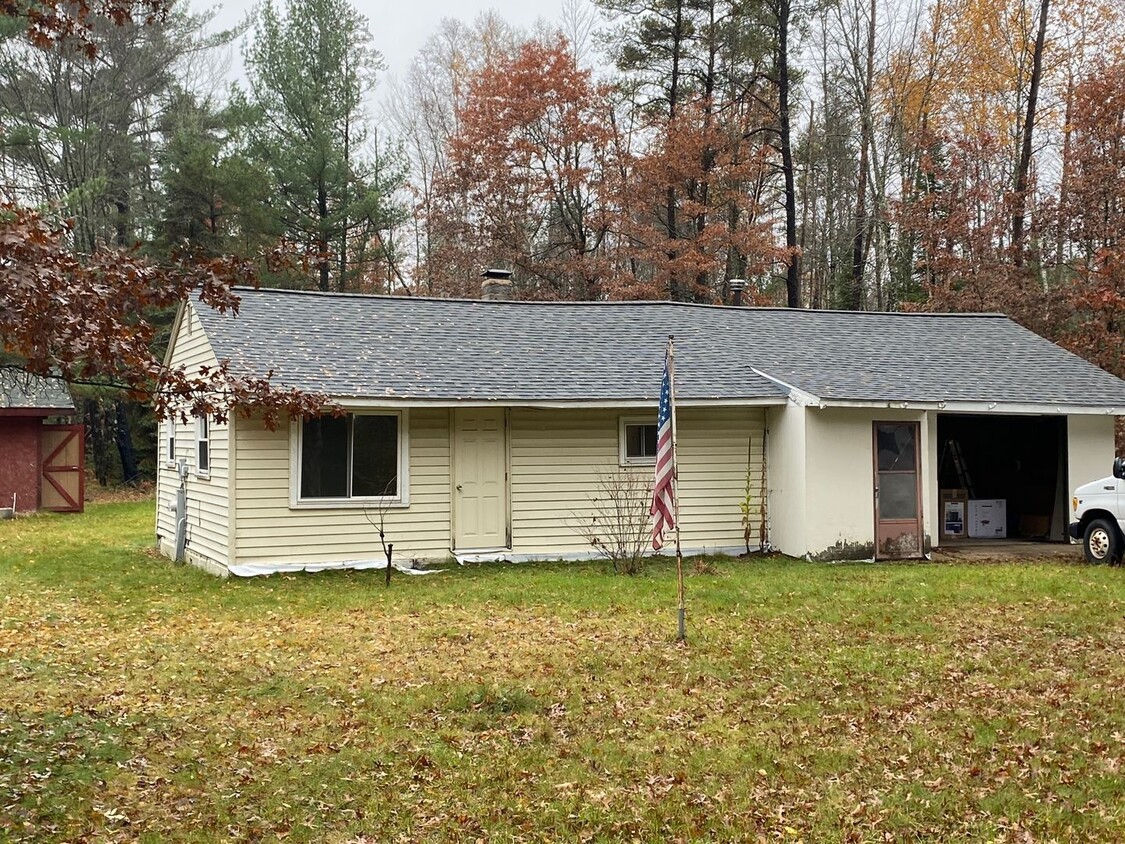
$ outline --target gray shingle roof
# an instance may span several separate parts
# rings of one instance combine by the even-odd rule
[[[59,378],[38,376],[21,370],[0,367],[0,410],[48,410],[66,413],[74,411],[74,405],[66,383]]]
[[[678,398],[697,401],[781,398],[787,391],[755,370],[825,399],[888,402],[972,401],[1125,408],[1125,383],[1000,315],[948,315],[735,308],[662,302],[584,303],[528,303],[348,295],[275,290],[239,290],[243,301],[237,318],[196,307],[218,357],[231,360],[234,371],[261,376],[272,369],[276,383],[334,396],[445,401],[469,400],[515,402],[645,400],[656,398],[667,335],[676,335]]]

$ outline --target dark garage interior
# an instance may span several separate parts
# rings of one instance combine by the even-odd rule
[[[943,525],[939,533],[942,542],[975,541],[996,538],[1066,542],[1067,494],[1067,434],[1065,417],[944,414],[938,416],[938,476]],[[980,520],[982,514],[997,514],[990,524]],[[962,533],[956,519],[963,513],[965,527]],[[951,511],[949,502],[965,501],[959,509],[955,502]],[[973,514],[977,516],[974,536]]]

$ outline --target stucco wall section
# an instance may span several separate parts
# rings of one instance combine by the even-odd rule
[[[183,458],[189,469],[186,485],[187,505],[187,540],[190,556],[223,565],[229,562],[228,535],[228,479],[229,467],[228,452],[229,430],[226,424],[210,423],[210,472],[206,477],[197,471],[196,421],[189,417],[186,423],[177,418],[159,424],[156,532],[165,554],[175,536],[174,504],[179,483],[174,461]],[[200,366],[215,366],[217,360],[192,306],[188,306],[180,321],[173,342],[170,365],[186,365],[189,376],[197,373]],[[168,426],[175,426],[175,455],[168,454]]]
[[[1100,416],[1070,415],[1067,420],[1068,481],[1067,485],[1068,497],[1076,487],[1111,475],[1115,449],[1114,436],[1114,417],[1108,415]]]
[[[807,505],[806,528],[807,553],[816,556],[832,549],[856,548],[856,558],[868,558],[875,542],[874,503],[873,422],[920,422],[920,442],[923,526],[924,534],[932,536],[929,501],[933,496],[933,462],[929,456],[934,449],[925,412],[882,409],[829,407],[808,409],[806,419],[807,479]]]
[[[619,470],[619,419],[643,418],[646,412],[606,410],[570,410],[514,408],[511,413],[511,498],[513,553],[539,556],[578,555],[593,551],[582,532],[596,511],[590,497],[597,494],[600,477]],[[681,408],[677,413],[681,539],[684,548],[740,550],[744,548],[741,505],[745,497],[748,464],[751,468],[751,504],[756,548],[761,483],[764,412],[761,408]],[[641,479],[646,500],[650,496],[653,466],[641,466],[628,469]]]
[[[40,439],[43,419],[36,417],[0,417],[0,507],[11,507],[14,494],[16,512],[33,512],[38,509],[40,497]]]
[[[308,563],[384,561],[377,530],[368,519],[379,520],[377,511],[360,507],[290,508],[291,424],[287,422],[274,431],[267,430],[258,420],[238,420],[236,427],[235,497],[235,563]],[[394,544],[394,561],[401,565],[412,559],[444,559],[450,554],[450,462],[449,409],[411,409],[408,414],[409,507],[387,509],[384,524],[387,541]]]
[[[775,549],[792,556],[804,556],[808,550],[806,538],[806,511],[807,503],[806,474],[806,408],[791,401],[784,406],[770,408],[767,413],[768,425],[768,455],[767,466],[769,491],[770,541]]]

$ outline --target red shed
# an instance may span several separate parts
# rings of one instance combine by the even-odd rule
[[[0,368],[0,510],[13,507],[16,512],[29,512],[42,509],[64,512],[82,512],[84,504],[84,445],[83,426],[75,424],[48,424],[47,419],[74,416],[75,408],[67,386],[61,379],[34,375],[12,368]]]

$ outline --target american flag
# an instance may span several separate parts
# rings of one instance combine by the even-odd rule
[[[674,477],[675,473],[675,460],[672,430],[672,418],[673,412],[671,382],[668,357],[666,357],[658,414],[656,461],[652,503],[649,511],[653,517],[652,547],[658,551],[663,545],[663,536],[665,529],[675,527]]]

